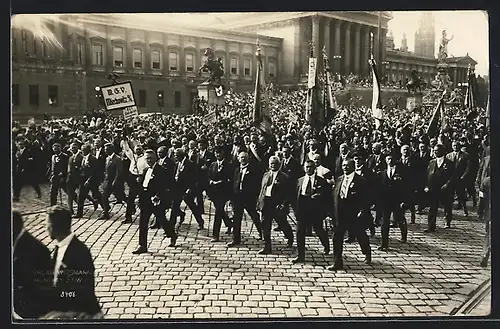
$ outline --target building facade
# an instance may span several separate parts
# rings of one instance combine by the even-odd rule
[[[252,88],[255,77],[257,36],[252,33],[206,29],[187,29],[163,25],[161,30],[146,29],[125,24],[109,15],[70,15],[48,25],[62,46],[49,45],[47,41],[40,40],[25,30],[12,29],[12,100],[14,117],[40,117],[45,113],[56,116],[77,116],[99,106],[94,88],[112,83],[107,78],[111,72],[119,73],[120,81],[132,81],[136,102],[140,112],[189,113],[192,109],[192,99],[197,93],[197,86],[208,77],[206,73],[199,75],[198,70],[205,60],[204,51],[210,46],[221,59],[225,69],[225,79],[229,86],[239,88]],[[282,39],[259,35],[259,44],[263,58],[263,70],[268,79],[278,79],[279,61]]]

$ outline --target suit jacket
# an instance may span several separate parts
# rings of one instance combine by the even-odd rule
[[[303,175],[303,170],[298,160],[291,156],[287,164],[285,159],[283,160],[281,169],[284,173],[288,175],[291,181],[294,183]]]
[[[444,192],[451,193],[454,176],[453,177],[454,166],[453,162],[445,157],[441,168],[437,168],[437,159],[432,159],[429,164],[427,171],[427,183],[426,185],[429,189],[429,193],[439,193],[443,187],[447,187]]]
[[[374,204],[378,201],[378,194],[377,187],[379,183],[379,176],[376,174],[365,164],[362,168],[360,173],[359,174],[357,170],[356,173],[357,174],[364,178],[366,182],[366,188],[367,190],[365,195],[366,195],[367,206],[370,206]]]
[[[398,169],[404,182],[404,187],[402,192],[405,194],[405,200],[411,202],[415,202],[414,198],[415,192],[418,188],[420,178],[418,174],[418,162],[416,158],[411,155],[406,162],[402,158],[398,161],[396,165]]]
[[[488,177],[484,178],[480,186],[480,196],[478,207],[478,215],[483,218],[486,223],[491,223],[491,180],[489,175]]]
[[[383,209],[387,209],[389,211],[394,210],[399,207],[401,203],[405,201],[405,195],[407,195],[405,191],[407,187],[408,182],[404,180],[405,170],[402,165],[396,164],[394,173],[392,178],[388,178],[388,169],[384,170],[378,174],[378,185],[377,194],[379,203]]]
[[[54,177],[59,177],[63,180],[65,181],[67,176],[68,170],[68,166],[69,158],[67,154],[62,152],[58,155],[53,155],[51,159],[51,173],[50,178],[51,182]]]
[[[333,193],[334,205],[334,217],[338,223],[346,223],[355,220],[359,213],[361,212],[361,217],[363,217],[367,207],[366,184],[366,180],[362,177],[356,174],[355,174],[348,190],[348,194],[346,199],[342,200],[340,196],[341,188],[344,177],[344,175],[337,178]]]
[[[83,184],[87,183],[88,184],[97,184],[98,180],[98,174],[99,176],[98,169],[98,160],[91,154],[89,154],[87,163],[84,163],[82,158],[82,165],[81,176],[82,178],[81,183]]]
[[[370,154],[368,157],[367,162],[367,166],[376,173],[378,173],[384,170],[386,166],[386,163],[384,159],[383,155],[379,155],[377,160],[377,156],[374,154]]]
[[[167,170],[162,166],[156,163],[153,168],[152,176],[149,181],[146,189],[143,188],[143,184],[148,170],[146,169],[139,177],[138,182],[140,187],[139,192],[139,201],[141,209],[149,207],[153,207],[151,199],[152,197],[156,196],[160,198],[160,203],[159,207],[168,207],[169,199],[168,200],[167,186],[166,182],[168,181]]]
[[[23,318],[37,318],[51,311],[50,303],[47,302],[51,295],[53,273],[52,263],[50,253],[47,247],[29,233],[25,231],[19,239],[13,252],[13,287],[14,311]]]
[[[245,175],[241,183],[241,166],[239,165],[235,167],[232,182],[232,192],[233,198],[243,198],[252,200],[251,202],[255,203],[257,198],[259,194],[260,188],[261,176],[260,169],[253,165],[249,164]],[[240,192],[240,182],[242,188]]]
[[[218,182],[216,181],[221,181],[221,183],[214,185],[212,184],[208,185],[207,192],[211,200],[226,200],[226,201],[230,198],[231,190],[231,183],[233,170],[230,161],[226,159],[222,161],[222,166],[220,169],[216,160],[213,164],[212,162],[208,171],[208,180]]]
[[[13,159],[16,165],[13,167],[14,174],[21,174],[24,176],[30,176],[34,174],[33,172],[35,169],[36,159],[33,150],[29,147],[27,145],[22,153],[17,147],[13,149],[14,155]]]
[[[53,310],[60,311],[68,311],[83,312],[91,314],[96,314],[102,310],[95,294],[95,277],[94,279],[95,270],[92,256],[88,247],[75,236],[71,241],[67,248],[62,261],[63,264],[60,269],[57,282],[55,288]]]
[[[255,149],[253,149],[250,144],[248,147],[249,160],[252,164],[257,165],[263,170],[268,167],[266,166],[269,164],[265,162],[265,153],[266,151],[263,146],[259,143],[257,143]],[[256,154],[254,152],[255,150]]]
[[[333,171],[334,171],[334,177],[337,178],[343,175],[342,164],[344,158],[340,155],[339,155],[335,161],[335,167]]]
[[[104,184],[105,187],[111,186],[118,182],[121,182],[124,178],[122,161],[120,157],[114,153],[109,161],[106,157]]]
[[[469,154],[463,152],[459,152],[457,160],[455,163],[455,175],[457,179],[457,180],[462,181],[469,179],[472,172],[471,169],[471,158]]]
[[[173,196],[178,198],[182,198],[188,189],[193,189],[196,187],[197,179],[197,168],[195,164],[190,161],[186,158],[184,160],[184,165],[183,170],[179,172],[178,180],[175,180],[175,176],[179,167],[179,163],[175,163],[174,167],[172,185],[172,190]]]
[[[268,201],[271,206],[276,206],[280,205],[285,206],[287,205],[290,199],[291,194],[289,182],[289,178],[286,174],[279,170],[276,178],[272,187],[270,199]],[[268,180],[270,179],[271,171],[267,171],[263,176],[261,184],[261,188],[257,202],[257,209],[262,211],[264,207],[264,202],[267,185]]]
[[[484,157],[482,161],[481,160],[480,168],[479,168],[476,180],[477,184],[478,182],[479,187],[483,181],[488,175],[488,174],[490,171],[490,157],[489,155],[485,157]]]
[[[97,150],[94,150],[93,154],[97,161],[96,164],[96,177],[99,182],[101,182],[104,180],[106,164],[106,155],[104,149],[104,147],[99,148],[100,151],[98,157],[97,154]]]
[[[73,154],[69,157],[68,162],[68,174],[67,179],[68,183],[75,184],[79,184],[80,182],[82,166],[82,162],[83,158],[82,152],[78,152],[75,154]]]
[[[298,179],[295,185],[295,197],[293,201],[294,205],[294,212],[298,214],[297,220],[307,220],[308,214],[310,214],[314,217],[323,219],[327,214],[333,210],[332,203],[332,195],[330,186],[325,179],[315,174],[314,183],[312,187],[312,195],[317,195],[314,199],[302,196],[302,187],[306,176],[303,176]]]

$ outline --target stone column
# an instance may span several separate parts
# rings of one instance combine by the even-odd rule
[[[458,82],[458,71],[457,73],[458,68],[454,68],[453,71],[453,86],[456,87]]]
[[[184,47],[184,36],[180,35],[182,36],[179,36],[179,49],[180,47],[178,62],[178,67],[180,75],[181,76],[185,76],[186,72],[185,50]]]
[[[345,70],[344,74],[347,75],[352,71],[351,66],[351,45],[350,41],[351,35],[351,28],[352,24],[350,22],[346,22],[345,27],[345,35],[344,46],[345,44],[344,53],[344,64]]]
[[[370,73],[370,69],[368,61],[370,57],[370,29],[367,25],[363,29],[363,46],[361,52],[362,50],[362,66],[361,66],[363,71],[362,76],[368,76]]]
[[[124,61],[125,71],[131,73],[133,72],[134,63],[133,62],[133,48],[131,43],[132,39],[131,34],[132,36],[132,32],[130,29],[126,29],[125,34],[124,56],[123,61]]]
[[[112,72],[113,70],[114,65],[113,56],[113,47],[111,39],[111,28],[110,26],[106,26],[105,47],[103,59],[105,62],[105,68],[106,72]]]
[[[331,64],[331,62],[332,54],[330,50],[331,50],[330,41],[330,28],[331,18],[325,17],[323,18],[324,26],[324,32],[323,36],[324,41],[323,44],[326,51],[326,53]],[[322,47],[321,51],[323,49]]]
[[[361,74],[360,65],[361,51],[361,25],[356,23],[355,28],[355,37],[354,58],[354,73],[357,74]]]
[[[168,76],[169,74],[169,64],[170,66],[169,60],[169,56],[168,39],[168,35],[169,34],[165,33],[163,35],[163,44],[162,71],[164,76]]]
[[[321,56],[320,39],[320,17],[318,16],[313,16],[311,17],[312,21],[312,40],[314,48],[314,56],[318,59],[317,62],[317,71],[321,70],[322,66]]]
[[[144,64],[143,68],[144,72],[151,72],[152,68],[151,67],[151,55],[150,36],[150,32],[149,31],[145,31],[145,38],[144,43],[145,41],[144,50],[144,55],[143,53],[144,59]]]
[[[334,43],[335,41],[334,48],[334,52],[335,56],[342,56],[341,51],[341,21],[336,19],[335,24],[335,34]],[[335,58],[334,63],[335,72],[338,73],[340,72],[341,65],[340,65],[342,60],[340,59],[336,59]]]
[[[381,32],[382,33],[381,38],[381,57],[380,61],[381,67],[380,71],[381,73],[381,77],[384,77],[385,75],[385,70],[386,66],[381,63],[386,61],[386,35],[387,31],[386,29],[382,29]]]

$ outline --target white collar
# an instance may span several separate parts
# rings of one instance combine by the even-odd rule
[[[355,174],[355,172],[354,170],[351,174],[347,175],[345,175],[344,179],[348,179],[346,180],[350,182],[351,181],[352,181]]]

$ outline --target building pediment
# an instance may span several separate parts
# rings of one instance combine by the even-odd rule
[[[457,57],[450,57],[446,59],[446,62],[449,63],[464,64],[468,65],[469,64],[473,66],[478,64],[477,63],[474,59],[473,59],[467,54],[468,55]]]

